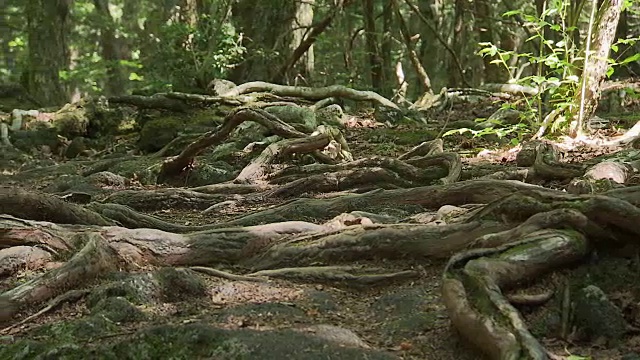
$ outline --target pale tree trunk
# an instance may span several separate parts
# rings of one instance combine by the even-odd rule
[[[400,31],[402,35],[408,54],[410,60],[420,82],[421,88],[421,94],[431,94],[433,93],[430,79],[419,58],[413,46],[411,33],[409,31],[408,27],[403,18],[397,3],[395,0],[392,0],[392,2],[398,22]]]
[[[301,45],[311,30],[311,27],[313,23],[315,0],[305,0],[297,2],[297,7],[294,20],[292,24],[292,29],[293,38],[290,45],[291,50],[294,51]],[[301,77],[308,83],[314,71],[315,60],[314,59],[314,49],[312,44],[298,61],[298,66],[294,67],[294,69],[298,74],[293,74],[295,79],[294,84],[298,86],[298,78]]]
[[[624,0],[604,0],[598,11],[593,27],[593,32],[590,40],[590,47],[588,56],[583,69],[580,86],[574,100],[575,103],[580,103],[580,110],[574,108],[572,116],[577,119],[571,130],[571,136],[577,136],[584,132],[589,119],[593,116],[597,107],[600,95],[601,85],[606,75],[608,68],[608,59],[612,43],[615,39],[616,30],[619,20]],[[585,41],[585,46],[589,41]]]
[[[69,101],[67,90],[60,81],[59,72],[68,69],[69,61],[69,51],[67,41],[67,35],[69,31],[69,13],[72,0],[27,0],[26,5],[27,28],[28,36],[28,54],[26,71],[24,78],[25,87],[30,94],[44,106],[61,105]]]

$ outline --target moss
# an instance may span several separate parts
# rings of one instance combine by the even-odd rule
[[[193,271],[184,269],[176,269],[171,267],[167,267],[161,269],[154,274],[159,283],[165,299],[170,302],[185,300],[204,296],[206,293],[206,286],[202,280]]]
[[[133,322],[141,321],[145,319],[144,313],[133,305],[123,297],[108,297],[98,302],[91,310],[93,315],[101,315],[116,323]]]
[[[272,106],[265,108],[265,111],[277,117],[281,120],[289,124],[297,124],[304,125],[306,132],[312,132],[317,126],[316,116],[314,112],[306,107],[288,106]]]
[[[113,274],[114,279],[110,282],[102,285],[95,289],[87,296],[86,300],[87,306],[91,309],[97,306],[102,300],[114,297],[120,297],[133,304],[140,305],[154,303],[158,297],[159,291],[159,287],[157,282],[153,275],[148,273],[139,273],[137,274],[128,275],[125,277],[119,277],[118,274]]]
[[[31,152],[32,149],[45,145],[49,147],[52,151],[56,151],[60,144],[60,143],[56,129],[52,128],[45,128],[41,127],[35,130],[22,130],[11,132],[11,138],[12,144],[18,149],[27,152]]]
[[[438,131],[436,131],[425,129],[418,129],[410,131],[403,129],[393,129],[380,127],[380,128],[373,129],[363,132],[364,138],[365,141],[371,143],[386,143],[398,145],[414,146],[426,141],[434,140],[437,135]]]
[[[90,316],[79,319],[69,320],[44,325],[35,330],[31,335],[45,342],[53,342],[61,344],[77,342],[79,340],[86,339],[102,335],[109,332],[117,330],[117,326],[102,316]]]
[[[140,133],[140,138],[138,142],[138,148],[142,151],[148,153],[157,151],[161,149],[179,135],[179,133],[184,127],[184,122],[178,118],[172,117],[165,117],[152,120],[146,123],[143,127]]]

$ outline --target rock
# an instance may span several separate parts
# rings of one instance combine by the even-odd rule
[[[100,314],[112,321],[118,323],[136,322],[145,319],[145,314],[123,297],[109,297],[98,302],[91,310],[92,314]]]
[[[67,147],[65,151],[65,157],[69,159],[76,158],[87,150],[87,140],[83,137],[75,137]]]
[[[590,339],[595,339],[601,337],[611,341],[618,341],[623,338],[627,328],[627,324],[620,309],[612,303],[601,289],[593,285],[589,285],[579,291],[575,300],[575,323],[582,335]]]
[[[208,84],[207,89],[210,94],[216,96],[221,95],[235,87],[237,85],[231,81],[223,79],[214,79]]]
[[[175,138],[184,127],[183,122],[178,119],[171,117],[160,118],[149,121],[145,123],[140,133],[140,138],[138,142],[138,148],[144,152],[149,153],[157,151],[161,149]]]

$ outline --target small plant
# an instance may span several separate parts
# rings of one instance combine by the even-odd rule
[[[537,94],[530,98],[525,98],[527,116],[538,120],[533,124],[539,127],[536,137],[542,136],[548,127],[553,132],[559,132],[567,129],[573,120],[565,115],[580,106],[575,96],[580,82],[581,65],[584,61],[584,54],[578,43],[577,28],[579,15],[583,7],[572,8],[569,1],[552,1],[549,8],[545,9],[539,17],[527,14],[521,10],[507,11],[503,17],[520,16],[535,34],[525,41],[537,41],[538,54],[517,53],[500,49],[496,45],[486,42],[480,43],[481,48],[477,54],[496,58],[491,63],[503,67],[509,74],[509,82],[538,89]],[[610,77],[616,67],[640,60],[640,54],[634,54],[619,61],[609,59],[610,67],[606,75]],[[638,38],[620,39],[612,47],[613,52],[617,52],[621,44],[633,46]],[[533,75],[520,77],[523,68],[528,65],[538,66]],[[549,17],[557,19],[556,23],[548,22]],[[545,33],[554,35],[545,38]],[[517,57],[517,61],[512,61],[513,57]]]
[[[480,138],[491,135],[496,136],[501,139],[511,135],[516,135],[510,141],[511,144],[515,146],[522,142],[524,136],[531,131],[525,123],[521,123],[510,125],[504,125],[500,120],[488,120],[497,126],[488,127],[479,130],[475,130],[467,128],[454,129],[446,132],[442,135],[443,137],[455,134],[461,134],[470,133],[473,138]],[[488,119],[478,118],[475,122],[484,122]]]

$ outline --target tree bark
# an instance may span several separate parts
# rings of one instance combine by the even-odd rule
[[[27,27],[28,37],[28,54],[26,72],[23,77],[25,87],[32,96],[45,106],[65,104],[69,99],[67,90],[60,80],[59,72],[67,69],[69,65],[69,51],[67,41],[67,35],[69,31],[69,13],[72,0],[28,0],[26,4]]]
[[[371,77],[372,87],[376,92],[380,92],[382,85],[382,64],[377,42],[375,21],[374,6],[373,0],[363,0],[362,5],[363,6],[366,50],[368,55]]]
[[[109,7],[109,0],[94,0],[94,4],[96,11],[101,20],[102,27],[100,33],[100,42],[102,58],[106,62],[107,72],[107,77],[104,88],[104,92],[106,96],[114,96],[121,95],[125,92],[126,84],[126,80],[124,72],[119,62],[122,58],[121,50],[121,45],[122,39],[118,39],[115,34],[115,25]]]
[[[597,107],[600,95],[601,85],[606,75],[608,68],[608,60],[611,46],[615,38],[616,30],[620,17],[624,1],[622,0],[605,0],[599,8],[590,43],[590,53],[587,60],[584,65],[579,91],[575,94],[575,103],[581,103],[582,111],[578,114],[573,114],[577,119],[576,124],[571,130],[571,135],[574,136],[584,132],[588,120],[594,114]]]

